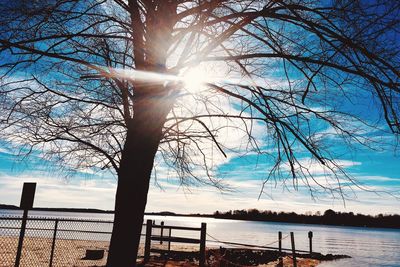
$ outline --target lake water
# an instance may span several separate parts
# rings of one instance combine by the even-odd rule
[[[250,244],[264,246],[277,246],[278,231],[283,232],[283,237],[287,236],[290,232],[294,232],[296,244],[296,249],[304,250],[308,250],[308,231],[313,231],[313,251],[325,254],[329,253],[334,254],[345,254],[351,256],[351,259],[345,259],[323,263],[319,266],[323,267],[348,266],[400,266],[400,229],[345,227],[317,225],[264,222],[258,222],[189,217],[161,216],[145,216],[145,219],[150,219],[155,220],[158,225],[163,220],[166,225],[199,227],[201,222],[207,222],[207,247],[222,245],[215,241],[216,240]],[[112,220],[113,214],[62,213],[48,212],[36,212],[29,213],[33,216],[48,217],[76,218],[79,219]],[[0,216],[5,215],[17,215],[22,214],[18,211],[14,211],[0,210]],[[290,248],[290,238],[288,237],[282,241],[283,248]],[[182,232],[177,231],[172,235],[185,236],[189,236]]]

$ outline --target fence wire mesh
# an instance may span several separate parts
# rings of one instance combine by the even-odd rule
[[[8,218],[0,219],[0,266],[14,266],[18,243],[18,239],[20,231],[21,223],[21,218]]]
[[[50,227],[52,223],[51,221],[38,220],[34,219],[28,219],[26,226],[25,237],[23,241],[22,251],[20,263],[20,266],[47,266],[50,258],[50,250],[52,242],[51,235],[54,230]]]
[[[27,220],[25,235],[23,242],[20,264],[21,267],[52,266],[68,267],[75,266],[105,266],[107,257],[113,222],[111,221],[79,220],[60,218],[41,218],[29,216]],[[0,217],[0,267],[10,267],[14,266],[17,252],[18,242],[21,230],[22,218],[18,217]],[[86,257],[89,250],[93,252],[103,254],[97,260],[90,257]],[[139,251],[139,256],[144,256],[142,247]],[[141,244],[144,243],[144,237],[142,237]]]

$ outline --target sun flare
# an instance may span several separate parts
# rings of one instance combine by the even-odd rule
[[[213,81],[211,74],[205,69],[200,67],[196,67],[187,70],[181,74],[182,80],[183,81],[185,90],[186,90],[192,93],[197,93],[205,89],[206,85],[206,83],[211,82]]]

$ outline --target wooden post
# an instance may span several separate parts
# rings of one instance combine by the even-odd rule
[[[311,256],[312,253],[312,244],[313,232],[311,231],[308,232],[309,244],[309,252]]]
[[[276,266],[280,267],[283,267],[283,260],[281,255],[282,251],[282,233],[280,230],[278,233],[278,247],[280,255],[278,259],[278,265]]]
[[[33,206],[34,199],[36,187],[36,183],[24,183],[21,197],[20,208],[24,210],[21,225],[21,229],[18,244],[15,262],[15,267],[19,267],[22,253],[23,242],[25,234],[26,227],[28,214],[28,210],[32,208]]]
[[[297,267],[296,253],[295,246],[294,233],[292,232],[290,232],[291,240],[292,251],[293,257],[293,267]]]
[[[205,260],[206,254],[205,256],[206,240],[206,223],[202,223],[201,225],[200,242],[200,250],[199,261],[199,265],[200,267],[204,267],[205,265]]]
[[[160,234],[160,244],[164,243],[163,242],[163,235],[164,221],[161,221],[161,225],[160,223],[161,227]]]
[[[146,225],[146,231],[145,246],[144,257],[144,261],[145,263],[149,261],[150,257],[151,240],[152,230],[152,220],[147,220]]]
[[[171,234],[172,228],[169,228],[169,232],[168,245],[168,252],[170,252],[171,246]]]
[[[56,237],[57,233],[58,225],[59,220],[57,219],[56,218],[55,223],[53,237],[51,250],[50,259],[49,267],[52,267],[54,253],[55,247]]]
[[[278,233],[278,237],[279,243],[278,244],[279,252],[282,252],[282,233],[280,230]]]

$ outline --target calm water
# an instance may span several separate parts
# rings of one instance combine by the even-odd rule
[[[192,226],[199,227],[201,222],[207,222],[207,246],[217,246],[221,245],[215,239],[223,241],[227,241],[257,245],[268,246],[277,246],[277,243],[272,243],[278,238],[278,231],[282,231],[284,237],[291,231],[295,233],[296,249],[304,250],[308,250],[308,239],[307,235],[308,231],[313,231],[314,235],[313,240],[313,250],[325,254],[329,253],[334,254],[345,254],[353,257],[352,258],[323,263],[320,267],[347,266],[400,266],[400,229],[363,228],[297,224],[264,222],[258,222],[227,220],[206,218],[174,217],[167,216],[146,216],[145,219],[151,219],[157,222],[164,221],[166,225],[171,225]],[[112,220],[112,214],[57,213],[51,212],[32,212],[31,215],[46,217],[63,217],[85,219],[91,219]],[[10,211],[0,210],[0,216],[5,214],[14,215],[21,214],[17,211]],[[290,238],[285,238],[282,243],[283,248],[290,248]],[[187,232],[179,231],[174,231],[173,236],[188,236]]]

